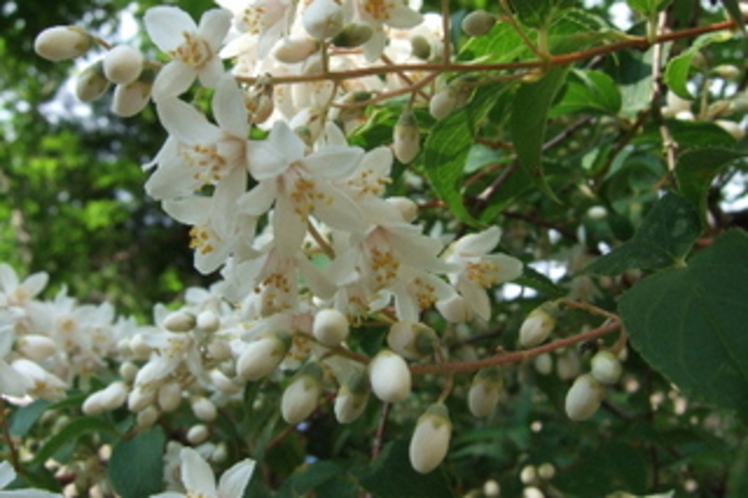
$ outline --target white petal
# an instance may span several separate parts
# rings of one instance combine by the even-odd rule
[[[152,98],[154,102],[166,98],[179,96],[188,90],[197,75],[196,69],[178,60],[172,60],[159,71],[154,82],[152,90]]]
[[[223,473],[220,479],[218,489],[218,494],[219,498],[231,498],[243,496],[246,487],[250,480],[255,468],[256,462],[250,459],[246,459],[234,465]]]
[[[206,461],[194,450],[190,448],[183,448],[180,453],[182,461],[181,468],[181,473],[182,481],[189,493],[202,493],[206,496],[211,497],[216,495],[216,490],[214,473]]]
[[[304,163],[308,170],[315,176],[327,179],[339,179],[349,176],[360,162],[363,156],[363,150],[357,147],[345,146],[331,146],[322,149],[308,156],[304,159]]]
[[[466,280],[464,280],[459,283],[458,289],[461,295],[465,298],[466,302],[470,304],[477,315],[484,320],[489,321],[491,314],[490,302],[485,290],[478,285]]]
[[[493,226],[479,233],[466,235],[453,243],[452,250],[454,253],[468,256],[478,256],[487,254],[498,245],[502,232],[499,227]]]
[[[259,216],[265,213],[270,207],[275,199],[277,192],[277,183],[274,179],[269,181],[261,182],[240,198],[238,207],[244,213],[254,216]]]
[[[198,144],[207,144],[215,142],[221,137],[220,130],[215,126],[209,123],[204,115],[203,115],[191,105],[185,102],[175,98],[168,98],[158,102],[156,107],[159,118],[162,124],[166,130],[181,142],[191,145]]]
[[[524,265],[521,260],[505,254],[495,254],[491,255],[485,256],[482,259],[497,266],[498,269],[495,273],[500,283],[501,283],[513,280],[521,276],[523,272]]]
[[[207,88],[215,88],[223,75],[225,74],[225,69],[220,58],[214,56],[209,59],[199,70],[197,75],[201,84]]]
[[[314,214],[331,227],[350,232],[355,232],[362,233],[368,228],[368,224],[365,219],[364,214],[360,207],[349,197],[339,190],[329,185],[318,183],[316,187],[317,191],[325,196],[325,199],[319,200],[315,199],[314,206]]]
[[[194,21],[188,13],[177,7],[169,6],[157,6],[147,10],[144,17],[145,26],[149,36],[160,49],[166,52],[174,50],[184,41],[183,32],[195,32],[197,27]]]
[[[184,198],[164,201],[161,206],[169,215],[181,223],[195,225],[204,222],[209,216],[211,205],[211,200],[207,197],[202,197],[195,196]]]
[[[291,256],[298,251],[306,234],[307,224],[307,220],[302,218],[295,210],[296,206],[291,199],[284,195],[280,195],[276,202],[273,218],[273,232],[277,249],[280,255],[287,257]]]
[[[217,52],[219,48],[230,28],[232,19],[232,14],[228,10],[220,9],[211,9],[203,14],[200,20],[197,30],[199,36],[206,40],[213,52]]]
[[[267,141],[251,141],[249,145],[247,153],[249,164],[249,170],[253,177],[259,181],[266,180],[277,177],[287,170],[290,164],[286,156],[283,151],[278,149]]]
[[[32,388],[32,381],[24,374],[13,368],[4,361],[0,361],[0,393],[3,394],[12,396],[21,397],[25,395],[28,389]]]
[[[0,489],[5,487],[13,481],[16,477],[16,473],[11,464],[6,461],[0,462]]]
[[[249,128],[247,110],[244,104],[242,93],[233,76],[227,73],[222,76],[218,84],[212,103],[213,111],[216,120],[222,129],[232,135],[243,139],[247,138]]]
[[[421,23],[423,20],[423,16],[419,13],[412,10],[404,4],[398,4],[397,2],[393,2],[395,5],[389,12],[385,22],[388,26],[399,29],[406,29],[414,27]]]
[[[14,269],[6,263],[2,263],[0,266],[0,288],[7,292],[14,290],[19,284],[19,279]]]
[[[173,161],[159,167],[149,178],[145,185],[145,190],[148,195],[154,199],[161,200],[188,195],[194,192],[194,190],[200,186],[201,182],[193,177],[184,163],[176,163]]]
[[[291,129],[284,121],[277,121],[274,125],[267,140],[274,145],[279,150],[283,150],[290,163],[303,158],[306,149],[304,142]]]

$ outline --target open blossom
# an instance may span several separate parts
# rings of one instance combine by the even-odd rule
[[[361,20],[375,29],[371,38],[362,46],[367,61],[374,61],[383,53],[387,38],[384,30],[384,26],[401,29],[413,28],[422,22],[423,18],[421,14],[410,8],[405,0],[356,0],[356,8]]]
[[[271,50],[278,40],[287,35],[293,22],[296,10],[297,0],[216,0],[219,5],[231,11],[234,15],[234,24],[237,31],[243,34],[243,37],[256,37],[257,57],[264,58],[268,56]]]
[[[177,7],[167,6],[158,6],[147,10],[144,20],[148,34],[157,46],[171,56],[172,60],[163,67],[156,77],[152,93],[155,101],[165,97],[177,96],[185,92],[197,77],[203,86],[210,88],[215,87],[224,71],[222,62],[216,55],[230,27],[231,21],[231,13],[223,9],[212,9],[203,14],[197,26],[189,14]]]
[[[44,289],[48,281],[48,274],[43,272],[33,274],[21,281],[13,268],[4,263],[0,263],[0,306],[24,306]]]

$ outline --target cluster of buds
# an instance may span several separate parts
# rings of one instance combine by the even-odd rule
[[[595,354],[591,361],[591,371],[577,377],[568,392],[565,401],[565,409],[569,418],[574,421],[582,421],[594,416],[604,398],[605,393],[604,386],[614,384],[620,379],[622,368],[620,361],[611,351],[601,350]]]

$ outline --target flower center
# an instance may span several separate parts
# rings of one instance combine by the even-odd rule
[[[211,184],[219,181],[225,172],[226,160],[218,151],[215,145],[207,146],[199,144],[187,147],[180,150],[180,154],[187,165],[198,168],[192,175],[196,180],[200,181],[202,185]]]
[[[182,33],[185,40],[177,49],[171,52],[173,58],[179,60],[192,67],[198,69],[202,67],[213,56],[212,51],[207,41],[194,33],[186,31]]]
[[[465,274],[467,279],[479,285],[485,289],[500,283],[499,275],[500,268],[497,264],[485,261],[479,262],[469,262],[465,270]]]

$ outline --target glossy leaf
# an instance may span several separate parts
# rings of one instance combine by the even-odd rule
[[[654,275],[636,285],[622,297],[618,308],[633,345],[646,361],[665,376],[686,394],[696,396],[718,407],[736,410],[743,419],[748,419],[748,335],[744,332],[748,319],[748,304],[744,298],[748,293],[748,237],[744,232],[735,230],[722,234],[708,247],[689,261],[688,266],[670,269]]]
[[[12,435],[18,437],[25,436],[38,419],[50,405],[50,402],[43,400],[36,400],[31,403],[17,409],[12,415],[10,423],[10,431]]]
[[[692,100],[695,98],[688,88],[687,84],[689,75],[693,60],[701,49],[713,43],[723,42],[732,38],[732,34],[725,32],[718,32],[701,36],[695,40],[693,44],[685,51],[681,54],[673,58],[668,63],[664,75],[664,81],[671,91],[683,99]]]
[[[673,0],[626,0],[626,2],[631,8],[640,12],[645,15],[649,16],[663,10]]]
[[[596,260],[586,268],[588,272],[606,275],[617,275],[629,269],[659,269],[681,264],[684,258],[701,231],[700,219],[691,205],[679,195],[671,193],[659,200],[645,218],[631,240]]]
[[[617,114],[621,107],[621,95],[613,79],[603,72],[594,70],[576,70],[571,72],[559,102],[550,110],[549,117],[557,117],[567,114],[583,112],[589,112],[607,114]]]
[[[140,432],[130,439],[120,441],[114,446],[108,469],[108,475],[117,493],[124,498],[140,498],[162,491],[163,469],[163,455],[166,439],[163,430],[158,427],[146,431]]]

